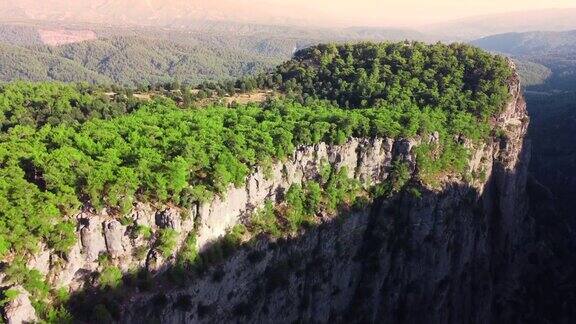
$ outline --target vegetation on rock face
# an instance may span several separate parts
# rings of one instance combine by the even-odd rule
[[[420,137],[422,144],[416,149],[418,173],[423,181],[431,181],[443,173],[464,174],[469,154],[464,141],[475,143],[486,138],[491,131],[490,120],[499,112],[508,96],[507,80],[511,72],[505,60],[465,45],[425,45],[420,43],[366,44],[354,45],[324,45],[298,52],[293,60],[281,66],[273,73],[238,82],[281,89],[288,94],[288,98],[257,104],[240,105],[234,108],[215,106],[199,109],[179,107],[169,99],[161,98],[141,103],[122,97],[111,101],[92,88],[79,85],[14,83],[0,88],[0,255],[35,253],[43,243],[63,256],[76,240],[75,227],[69,219],[82,205],[108,209],[120,215],[129,211],[136,200],[171,203],[185,207],[208,200],[215,194],[223,194],[231,184],[241,186],[253,167],[290,156],[297,145],[309,145],[323,141],[330,144],[342,144],[352,137]],[[290,188],[284,205],[277,208],[268,204],[253,219],[247,228],[236,228],[212,256],[199,254],[191,247],[182,251],[181,265],[219,258],[240,243],[246,230],[277,236],[287,232],[294,232],[311,221],[320,210],[335,211],[344,202],[351,206],[361,194],[359,183],[347,178],[347,169],[333,170],[329,167],[321,169],[321,179]],[[158,233],[156,246],[165,257],[176,252],[176,231],[165,229]],[[395,183],[389,190],[398,190],[410,179],[410,172],[404,164],[394,165]],[[119,284],[117,271],[110,267],[101,279],[104,285],[113,287]],[[148,229],[140,228],[137,232],[144,237],[152,236]]]
[[[157,249],[161,252],[164,257],[168,257],[174,253],[177,245],[177,239],[178,233],[172,229],[168,228],[159,230],[156,245],[157,245]]]

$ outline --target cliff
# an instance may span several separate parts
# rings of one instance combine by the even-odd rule
[[[470,163],[471,170],[485,170],[486,179],[468,182],[445,179],[440,190],[419,186],[417,195],[411,190],[377,202],[365,211],[341,216],[338,220],[332,219],[298,237],[281,242],[258,240],[251,246],[243,249],[209,275],[187,283],[185,287],[142,296],[130,302],[122,317],[122,322],[136,323],[146,318],[155,318],[166,323],[200,322],[227,322],[239,319],[250,322],[374,322],[481,323],[504,320],[519,320],[512,305],[516,302],[527,260],[530,239],[533,234],[533,221],[529,218],[526,186],[530,147],[525,137],[529,119],[516,76],[510,86],[512,98],[496,122],[502,133],[476,152]],[[370,170],[390,167],[389,161],[399,158],[414,161],[410,141],[384,141],[387,153],[363,157],[354,140],[336,150],[349,159],[346,163],[349,167],[360,161],[358,170],[365,170],[366,162],[372,160]],[[384,181],[387,172],[372,173],[372,181]],[[379,152],[378,140],[368,152]]]
[[[486,174],[464,181],[446,175],[437,187],[428,187],[412,180],[412,190],[402,191],[358,210],[345,210],[335,215],[323,215],[319,225],[280,239],[254,237],[232,255],[200,275],[179,285],[170,284],[160,278],[175,265],[177,252],[183,248],[189,233],[195,232],[198,251],[205,251],[221,240],[227,232],[269,201],[280,203],[289,186],[319,177],[326,162],[334,169],[347,168],[349,177],[359,180],[365,188],[390,180],[394,160],[406,163],[412,173],[418,171],[414,149],[419,143],[438,140],[434,134],[428,138],[402,139],[381,138],[367,139],[352,138],[342,145],[319,144],[299,147],[289,159],[273,164],[270,170],[257,169],[247,178],[244,186],[230,187],[225,195],[186,210],[175,207],[138,203],[127,217],[121,221],[106,213],[87,209],[77,215],[78,241],[64,260],[52,256],[48,250],[40,252],[28,265],[46,275],[52,285],[68,287],[82,297],[71,300],[72,309],[79,313],[106,301],[105,294],[92,290],[107,265],[113,264],[126,274],[142,268],[156,281],[153,291],[136,288],[123,292],[123,304],[116,306],[114,316],[122,323],[137,323],[154,319],[168,323],[199,322],[227,322],[239,319],[250,322],[322,322],[335,321],[369,322],[392,321],[421,322],[485,322],[510,318],[509,307],[519,286],[518,277],[527,257],[523,246],[533,233],[526,192],[526,168],[529,161],[529,144],[525,139],[528,120],[517,76],[510,81],[511,99],[493,125],[500,133],[479,147],[473,147],[469,167],[471,174]],[[158,235],[136,235],[136,228],[149,228],[153,234],[170,228],[176,233],[174,251],[169,256],[158,249]],[[108,255],[105,263],[101,255]]]

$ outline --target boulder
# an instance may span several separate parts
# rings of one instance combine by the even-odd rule
[[[145,203],[139,202],[134,206],[131,216],[134,220],[136,225],[151,227],[153,227],[155,223],[155,213],[150,205]]]
[[[106,245],[107,250],[111,257],[116,258],[122,256],[125,252],[124,248],[122,244],[122,240],[124,233],[124,227],[116,220],[112,220],[104,223],[104,233]]]
[[[34,323],[38,321],[35,311],[32,305],[29,297],[29,293],[20,286],[16,286],[9,289],[14,290],[20,292],[16,298],[4,305],[4,316],[6,323],[11,324]]]
[[[83,253],[87,261],[96,261],[100,253],[106,251],[106,245],[105,240],[102,229],[102,221],[100,217],[94,216],[82,217],[80,222],[84,224],[80,231],[81,241],[83,249]]]

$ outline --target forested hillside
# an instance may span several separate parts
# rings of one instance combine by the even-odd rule
[[[547,32],[543,31],[520,33],[514,33],[500,34],[486,37],[476,40],[472,43],[477,46],[494,51],[520,56],[542,56],[550,54],[565,54],[574,52],[576,41],[576,30],[572,31],[556,32]]]
[[[3,49],[0,59],[0,81],[25,80],[87,81],[93,83],[111,83],[133,87],[143,85],[177,81],[190,84],[236,78],[265,71],[288,59],[299,49],[323,42],[336,41],[426,39],[425,35],[409,31],[372,28],[328,29],[306,29],[294,27],[270,26],[217,22],[204,22],[184,30],[165,30],[157,28],[113,28],[96,25],[74,25],[66,28],[38,23],[0,24],[0,45]],[[57,46],[46,46],[39,33],[47,31],[57,35],[77,31],[94,32],[98,39]]]
[[[576,31],[568,31],[564,32],[536,32],[503,34],[486,37],[472,42],[472,44],[487,50],[507,54],[512,56],[522,61],[526,61],[536,63],[551,70],[553,77],[539,83],[539,87],[529,89],[531,90],[550,91],[554,89],[573,91],[574,87],[572,86],[576,81],[576,59],[574,55],[576,52]],[[528,73],[531,74],[542,73],[541,67],[534,66]],[[542,74],[549,77],[548,73],[544,73]]]
[[[37,46],[20,47],[0,44],[2,51],[0,55],[0,80],[7,81],[17,79],[38,81],[45,80],[86,82],[110,84],[114,83],[131,87],[166,82],[178,81],[190,84],[211,80],[223,79],[261,72],[267,67],[279,62],[278,58],[268,58],[262,55],[243,52],[224,47],[219,48],[136,37],[120,37],[65,45],[57,47]]]
[[[496,132],[491,123],[492,117],[499,113],[508,97],[508,83],[511,72],[507,60],[466,45],[427,45],[420,43],[365,43],[356,45],[322,45],[298,52],[292,60],[278,67],[274,72],[256,78],[270,80],[268,86],[287,93],[288,99],[239,106],[235,108],[213,106],[205,108],[179,107],[166,97],[144,102],[121,96],[111,100],[95,87],[53,83],[11,83],[0,87],[0,198],[0,256],[13,261],[6,270],[7,280],[24,286],[32,295],[36,310],[47,320],[58,321],[69,316],[62,307],[58,312],[48,307],[63,303],[58,292],[51,290],[37,271],[26,269],[23,260],[44,244],[56,255],[64,258],[76,239],[73,217],[80,208],[107,208],[109,214],[120,219],[139,201],[186,206],[222,193],[231,184],[241,184],[255,166],[267,167],[273,161],[284,158],[299,145],[322,142],[341,144],[351,137],[427,137],[433,134],[437,141],[423,142],[417,147],[418,181],[431,186],[440,186],[441,174],[466,179],[482,176],[468,173],[469,146],[481,143]],[[334,180],[304,188],[305,193],[316,192],[320,184],[326,195],[321,201],[329,207],[351,197],[352,185],[334,175]],[[315,209],[303,209],[301,200],[299,206],[281,217],[289,219],[286,230],[305,224]],[[397,164],[395,181],[374,191],[381,195],[401,188],[410,177],[405,166]],[[157,241],[169,250],[170,232]],[[294,197],[304,196],[301,187]]]
[[[26,48],[0,43],[0,81],[6,82],[12,80],[46,81],[79,82],[102,83],[107,84],[111,84],[111,79],[99,73],[86,68],[79,63],[60,57]]]

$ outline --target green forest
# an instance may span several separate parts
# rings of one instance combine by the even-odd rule
[[[304,104],[292,99],[230,108],[217,106],[199,109],[177,107],[171,100],[161,98],[151,102],[111,101],[78,85],[50,83],[14,83],[0,87],[0,115],[1,213],[0,254],[34,252],[41,240],[60,252],[66,252],[73,234],[65,224],[53,227],[84,204],[100,208],[107,206],[117,209],[119,214],[127,212],[136,198],[185,205],[223,192],[229,183],[240,185],[253,167],[261,161],[281,159],[290,154],[296,145],[321,142],[341,144],[351,137],[412,137],[436,131],[440,133],[445,154],[433,159],[421,156],[422,173],[455,167],[461,171],[466,154],[454,135],[476,140],[482,140],[490,132],[489,117],[498,112],[507,96],[506,79],[511,73],[505,60],[465,45],[432,45],[395,43],[391,44],[329,45],[312,48],[296,54],[295,59],[279,67],[282,83],[273,84],[286,92],[297,92],[306,99]]]
[[[235,84],[245,91],[258,87],[274,89],[286,95],[261,104],[197,107],[193,103],[182,106],[163,96],[144,102],[122,94],[111,100],[99,87],[82,84],[16,82],[0,86],[0,256],[4,258],[34,254],[43,243],[60,256],[65,256],[76,240],[76,226],[73,217],[81,207],[106,208],[119,218],[129,212],[135,202],[171,203],[183,207],[208,201],[215,195],[223,195],[230,184],[241,186],[255,166],[267,166],[292,154],[296,146],[318,143],[342,144],[352,137],[372,137],[411,138],[436,132],[441,136],[438,143],[425,142],[417,148],[418,180],[433,185],[439,173],[451,173],[466,178],[469,153],[463,142],[477,143],[487,139],[493,130],[490,122],[503,107],[508,97],[508,80],[511,70],[505,58],[491,55],[468,45],[428,45],[417,43],[364,43],[352,45],[321,45],[298,52],[293,59],[281,65],[272,72],[238,80]],[[301,215],[313,213],[321,196],[317,183],[291,189],[287,196],[293,211],[290,230],[308,221]],[[333,197],[321,198],[334,204],[352,189],[341,178],[334,176],[324,194]],[[277,229],[265,209],[253,224],[260,232],[275,233]],[[410,176],[402,165],[396,165],[404,184]],[[210,84],[213,89],[221,84]]]

